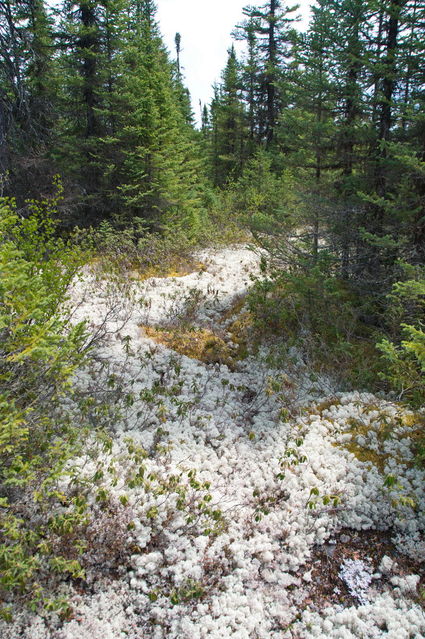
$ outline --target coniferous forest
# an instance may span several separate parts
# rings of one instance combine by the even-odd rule
[[[425,448],[424,414],[425,384],[425,3],[420,0],[314,0],[308,30],[299,31],[296,6],[285,0],[267,0],[246,6],[230,38],[226,64],[197,125],[185,79],[180,33],[171,52],[164,46],[153,0],[65,0],[56,6],[41,0],[0,0],[0,632],[7,639],[137,639],[353,637],[424,637],[425,498],[423,492]],[[229,488],[245,505],[221,492],[223,459],[245,455],[250,484]],[[287,593],[279,614],[269,601],[274,582]],[[368,591],[377,573],[396,591]],[[344,618],[322,615],[322,608],[340,605],[350,613]],[[250,590],[262,592],[263,610],[250,608]],[[291,493],[300,507],[297,525],[291,518]],[[329,475],[339,464],[351,485]],[[322,584],[340,581],[341,599]],[[307,541],[283,542],[298,528]],[[297,597],[313,581],[319,590]],[[198,437],[211,451],[203,460]],[[403,625],[407,609],[415,609],[410,624]],[[336,543],[338,562],[326,548]],[[102,608],[112,609],[115,627]],[[230,610],[242,611],[239,622]]]

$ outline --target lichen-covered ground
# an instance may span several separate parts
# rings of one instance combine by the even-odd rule
[[[117,394],[125,392],[131,397],[113,424],[114,450],[103,455],[106,471],[101,481],[110,496],[108,514],[92,499],[97,517],[92,529],[93,549],[88,551],[85,581],[62,585],[74,611],[66,622],[53,615],[17,614],[12,625],[0,625],[1,639],[240,639],[359,638],[418,639],[425,636],[421,567],[425,560],[424,473],[414,466],[412,446],[422,418],[382,398],[356,392],[342,394],[331,380],[316,378],[293,351],[283,371],[272,367],[265,348],[240,360],[247,350],[243,298],[259,268],[259,257],[242,246],[198,254],[200,271],[182,277],[138,279],[120,288],[89,272],[74,286],[75,319],[88,318],[91,331],[107,333],[92,370],[80,372],[79,385],[101,386],[103,377],[115,375]],[[98,462],[86,458],[74,461],[87,476],[93,476]]]

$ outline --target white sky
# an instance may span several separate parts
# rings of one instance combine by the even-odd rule
[[[190,91],[195,115],[199,120],[199,100],[208,105],[212,97],[212,85],[219,80],[227,58],[227,51],[231,43],[231,31],[243,19],[242,10],[245,6],[262,6],[265,0],[157,0],[159,25],[166,45],[170,51],[173,59],[175,58],[175,47],[174,40],[176,32],[181,33],[181,62],[186,85]],[[287,2],[286,6],[300,5],[299,13],[303,19],[298,23],[298,28],[302,29],[307,25],[312,0],[295,0]]]

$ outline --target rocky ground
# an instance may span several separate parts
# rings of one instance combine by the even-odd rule
[[[108,377],[121,405],[112,426],[113,448],[100,459],[107,469],[101,483],[110,496],[107,513],[92,499],[97,521],[92,530],[93,548],[87,552],[85,581],[62,585],[74,611],[66,622],[53,615],[18,614],[13,624],[0,626],[2,639],[228,639],[369,638],[413,639],[425,636],[422,581],[425,556],[425,518],[424,473],[414,466],[413,446],[422,417],[384,399],[363,392],[340,393],[335,382],[312,374],[296,352],[290,352],[283,369],[272,364],[266,347],[249,354],[249,320],[243,306],[243,297],[259,272],[259,256],[243,246],[199,253],[197,271],[180,277],[139,279],[136,273],[126,284],[112,283],[94,268],[77,281],[72,292],[75,320],[87,318],[92,332],[106,335],[90,370],[81,371],[78,384],[100,387]],[[92,477],[100,461],[87,458],[75,460],[82,473]],[[130,398],[122,404],[123,392]]]

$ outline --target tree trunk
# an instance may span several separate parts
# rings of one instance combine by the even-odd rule
[[[392,0],[389,9],[389,17],[386,44],[386,51],[384,63],[384,74],[382,80],[382,97],[380,102],[379,141],[384,142],[389,139],[392,122],[392,101],[395,87],[396,73],[396,59],[397,41],[400,23],[400,14],[407,0]],[[383,147],[381,152],[385,155],[385,147]]]
[[[270,7],[268,33],[268,57],[267,84],[266,88],[267,94],[267,116],[266,133],[267,147],[272,144],[274,137],[274,132],[276,121],[276,76],[277,54],[276,29],[276,18],[277,0],[270,0]]]
[[[97,77],[97,62],[98,44],[96,36],[94,32],[96,25],[96,16],[93,6],[87,2],[81,2],[80,6],[81,16],[81,21],[84,28],[83,34],[80,38],[79,45],[81,49],[83,57],[83,69],[82,73],[84,82],[83,93],[83,98],[86,110],[86,130],[85,137],[88,138],[98,135],[99,131],[98,120],[96,113],[97,102],[97,98],[95,89]]]

